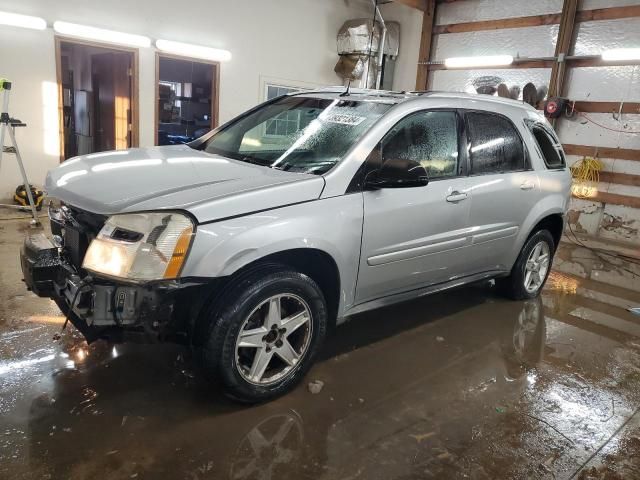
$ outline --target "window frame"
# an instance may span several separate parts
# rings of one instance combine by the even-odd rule
[[[458,154],[458,160],[457,173],[450,175],[433,178],[429,177],[429,182],[439,181],[452,179],[467,176],[468,172],[468,164],[462,136],[463,134],[463,120],[458,109],[454,108],[431,108],[427,109],[417,110],[407,114],[392,125],[376,144],[373,150],[369,154],[365,163],[368,163],[371,155],[382,143],[392,130],[412,116],[422,114],[434,112],[448,112],[454,114],[456,121],[456,130]]]
[[[414,111],[405,115],[390,127],[387,130],[377,142],[352,178],[344,194],[358,193],[363,191],[365,179],[370,172],[376,169],[372,164],[371,157],[373,153],[377,150],[381,143],[393,128],[410,116],[416,114],[421,113],[442,111],[455,113],[457,126],[458,154],[458,174],[434,179],[429,178],[429,183],[434,181],[449,180],[468,176],[468,161],[465,147],[464,130],[464,121],[459,108],[448,108],[428,108]]]
[[[533,138],[534,144],[547,170],[554,171],[564,171],[567,167],[567,163],[566,156],[562,148],[562,144],[556,133],[544,123],[542,122],[530,119],[525,119],[524,123]],[[554,167],[549,165],[542,149],[533,131],[536,127],[540,129],[553,141],[552,144],[555,149],[557,144],[560,148],[556,148],[556,149],[563,165]]]
[[[464,119],[464,137],[466,144],[464,150],[467,162],[467,176],[471,177],[491,175],[504,175],[512,173],[531,171],[533,170],[527,145],[519,129],[513,120],[506,115],[493,111],[478,109],[459,109]],[[516,133],[521,142],[524,157],[523,160],[522,168],[502,171],[495,171],[479,173],[472,173],[471,147],[472,143],[469,125],[469,114],[473,113],[499,117],[507,121]]]

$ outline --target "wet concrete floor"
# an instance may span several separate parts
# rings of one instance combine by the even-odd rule
[[[503,301],[488,283],[441,294],[357,316],[336,330],[304,384],[287,396],[261,406],[239,406],[223,397],[217,385],[208,385],[195,374],[188,350],[172,345],[109,345],[101,341],[88,347],[71,327],[59,342],[51,341],[64,320],[53,303],[24,291],[17,257],[27,221],[0,219],[0,479],[125,479],[129,478],[228,479],[322,479],[525,478],[640,479],[640,320],[625,309],[640,304],[640,267],[563,243],[558,253],[553,272],[540,299],[523,302]],[[318,379],[325,383],[321,393],[310,394],[306,382]]]

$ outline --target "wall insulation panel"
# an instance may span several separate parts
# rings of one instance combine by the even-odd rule
[[[456,2],[450,3],[445,6],[439,4],[436,15],[436,25],[468,22],[545,14],[559,13],[562,8],[562,0],[511,1],[507,2],[492,0],[469,0],[462,2]]]
[[[640,135],[636,134],[620,133],[601,128],[589,122],[582,117],[577,116],[569,120],[564,119],[559,122],[556,129],[562,142],[567,144],[588,145],[595,145],[605,147],[616,147],[634,149],[640,149]],[[611,129],[640,132],[640,115],[632,114],[623,114],[620,120],[614,119],[612,114],[606,113],[588,113],[587,116],[594,121]]]
[[[495,55],[504,54],[525,57],[546,57],[554,55],[559,25],[545,25],[545,26],[458,33],[436,35],[431,58],[438,61],[449,57]]]
[[[578,55],[600,55],[604,50],[616,48],[625,48],[638,47],[640,44],[640,20],[636,18],[582,22],[576,25],[576,38],[573,54]]]
[[[640,101],[640,65],[633,66],[573,68],[568,69],[565,82],[567,87],[566,95],[573,100],[606,101],[626,100],[631,101]]]

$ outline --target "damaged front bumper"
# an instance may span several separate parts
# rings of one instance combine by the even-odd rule
[[[65,257],[64,247],[56,247],[43,233],[26,237],[21,252],[21,264],[25,283],[29,289],[39,296],[52,298],[71,322],[90,342],[102,337],[111,341],[172,341],[182,343],[187,341],[190,328],[190,319],[194,318],[202,306],[207,288],[212,280],[197,279],[167,280],[141,284],[122,282],[94,276],[75,266]]]

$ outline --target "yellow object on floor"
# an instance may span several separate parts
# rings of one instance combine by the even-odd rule
[[[13,198],[15,203],[24,207],[29,207],[29,202],[27,192],[24,184],[17,187]],[[41,209],[44,196],[44,192],[32,186],[31,187],[31,192],[34,203],[34,205],[38,211]]]

